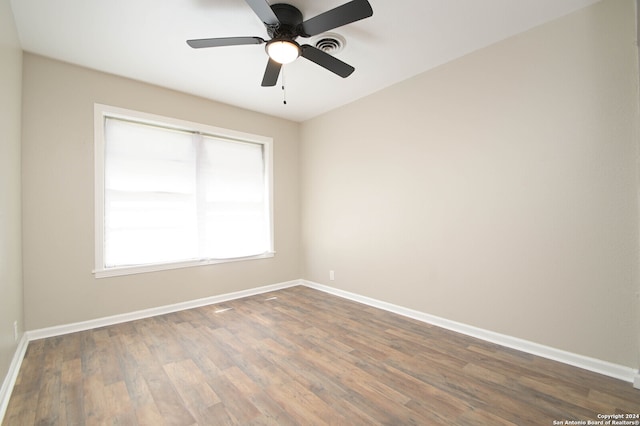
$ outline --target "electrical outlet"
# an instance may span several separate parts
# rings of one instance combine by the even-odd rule
[[[330,270],[329,273],[329,277],[330,281],[334,281],[335,279],[335,275],[333,270]]]
[[[18,340],[18,324],[17,320],[13,322],[14,342]]]

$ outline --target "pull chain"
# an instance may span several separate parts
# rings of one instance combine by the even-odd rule
[[[285,105],[287,104],[286,97],[285,72],[285,67],[283,67],[282,70],[282,82],[283,100],[283,104]]]

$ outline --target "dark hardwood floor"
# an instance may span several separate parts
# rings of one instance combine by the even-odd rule
[[[640,393],[631,384],[465,336],[304,287],[293,288],[209,306],[63,336],[30,342],[2,425],[213,425],[236,424],[254,425],[373,424],[404,425],[552,425],[554,421],[599,420],[598,414],[640,414]]]

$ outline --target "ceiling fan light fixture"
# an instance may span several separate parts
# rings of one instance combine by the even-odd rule
[[[292,5],[284,3],[269,4],[271,0],[244,0],[264,25],[270,41],[255,36],[227,37],[187,40],[187,44],[194,49],[223,46],[262,44],[266,43],[265,50],[269,58],[261,85],[265,87],[271,87],[276,85],[283,65],[290,63],[301,57],[343,78],[349,77],[356,69],[332,55],[344,47],[344,39],[340,36],[334,35],[326,32],[372,16],[373,10],[368,0],[350,0],[343,4],[306,20],[298,8]],[[316,45],[306,44],[300,45],[295,41],[298,37],[307,38],[317,36],[322,38]]]
[[[299,44],[292,40],[273,39],[266,44],[266,52],[271,59],[281,64],[287,64],[293,62],[300,56],[301,50]]]

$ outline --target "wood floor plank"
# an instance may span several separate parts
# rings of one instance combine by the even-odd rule
[[[627,383],[463,335],[304,287],[294,287],[269,293],[92,330],[30,342],[2,424],[7,426],[50,425],[266,425],[351,424],[484,425],[549,425],[555,420],[597,420],[597,413],[640,413],[640,392]]]
[[[206,377],[191,359],[184,359],[186,360],[165,364],[163,367],[174,387],[177,391],[186,407],[194,414],[198,409],[211,407],[221,401],[219,397],[209,385],[207,382]]]
[[[65,414],[65,421],[60,424],[78,425],[82,424],[84,416],[83,400],[82,371],[81,362],[80,358],[74,358],[64,361],[61,377],[62,383],[62,389],[61,404]]]
[[[239,367],[233,366],[223,371],[222,373],[227,379],[230,382],[237,388],[242,395],[246,396],[250,396],[261,392],[260,386],[247,376]]]
[[[303,356],[312,356],[308,350],[288,360],[292,370],[296,372],[294,379],[304,387],[312,392],[327,404],[328,406],[338,408],[344,417],[354,424],[376,424],[375,419],[371,417],[371,413],[365,411],[353,404],[349,401],[350,391],[337,380],[314,368]]]
[[[324,424],[346,424],[347,420],[341,414],[334,411],[316,395],[296,381],[292,380],[284,386],[274,386],[266,389],[267,394],[280,404],[288,415],[294,419],[297,424],[311,424],[315,425]]]
[[[248,395],[243,393],[225,374],[210,378],[206,381],[211,387],[220,397],[222,404],[229,415],[235,422],[240,424],[248,422],[254,419],[260,415],[259,410],[252,404]]]
[[[149,402],[149,403],[137,406],[135,410],[136,420],[137,424],[141,426],[161,426],[166,424],[163,417],[158,408],[153,402]]]
[[[281,405],[276,402],[265,392],[261,392],[256,394],[251,394],[249,397],[250,402],[260,411],[261,415],[247,422],[246,425],[281,426],[292,426],[297,424],[284,410]]]
[[[104,388],[99,374],[95,374],[84,378],[83,383],[83,402],[86,422],[94,424],[98,424],[106,420],[108,414],[106,411],[106,398]]]

